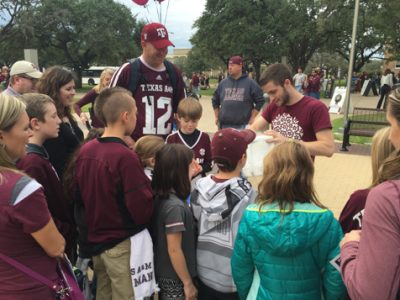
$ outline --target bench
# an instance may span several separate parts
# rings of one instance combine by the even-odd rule
[[[348,151],[347,146],[351,146],[349,142],[350,136],[355,136],[372,137],[375,133],[375,132],[384,127],[389,126],[389,124],[386,119],[386,111],[383,109],[367,108],[355,107],[352,115],[348,120],[344,127],[343,140],[341,151]]]

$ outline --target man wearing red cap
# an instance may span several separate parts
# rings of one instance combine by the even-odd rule
[[[137,118],[137,126],[131,137],[135,140],[144,135],[158,135],[164,137],[171,133],[173,119],[176,112],[179,101],[185,98],[184,82],[181,74],[177,67],[165,59],[168,51],[168,46],[175,46],[169,39],[167,30],[164,25],[157,23],[152,23],[144,26],[141,33],[141,44],[143,51],[141,56],[135,61],[124,63],[114,75],[110,83],[110,87],[119,86],[123,87],[131,91],[136,102],[138,111]]]
[[[216,121],[216,125],[220,128],[229,128],[244,129],[247,125],[252,123],[260,110],[264,104],[265,100],[260,86],[246,74],[242,74],[242,68],[243,62],[241,56],[234,56],[229,59],[228,70],[229,76],[220,82],[213,96],[212,101]]]

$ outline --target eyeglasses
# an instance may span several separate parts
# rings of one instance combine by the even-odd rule
[[[30,80],[33,84],[36,84],[38,81],[38,79],[27,76],[22,75],[18,75],[18,77]]]

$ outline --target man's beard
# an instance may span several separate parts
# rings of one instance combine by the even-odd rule
[[[287,92],[285,88],[283,88],[283,95],[279,102],[278,100],[276,104],[279,106],[284,106],[288,104],[290,99],[289,93]]]

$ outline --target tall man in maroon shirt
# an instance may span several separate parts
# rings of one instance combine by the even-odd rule
[[[168,72],[166,65],[168,63],[165,59],[168,51],[168,46],[174,46],[168,37],[168,32],[164,25],[157,23],[152,23],[144,26],[141,35],[141,45],[143,50],[142,55],[138,58],[140,61],[140,67],[138,71],[140,72],[139,81],[135,89],[131,91],[135,100],[138,111],[137,122],[136,128],[132,135],[132,139],[136,140],[144,135],[158,135],[164,138],[171,133],[172,125],[179,101],[185,98],[184,82],[181,73],[174,64],[172,65],[176,82],[175,88],[172,83],[171,76]],[[132,76],[133,63],[129,62],[122,65],[119,70],[115,73],[110,83],[110,87],[119,86],[129,89],[134,76]]]

